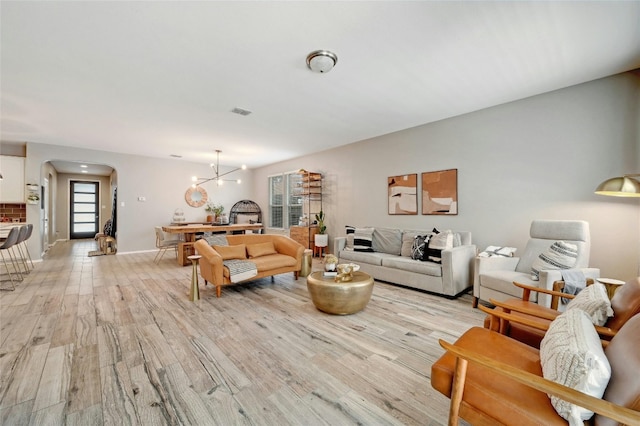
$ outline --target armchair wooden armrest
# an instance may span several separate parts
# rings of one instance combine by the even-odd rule
[[[500,303],[495,306],[503,307],[504,311],[496,310],[480,305],[479,309],[491,316],[492,318],[498,318],[500,321],[499,332],[502,334],[506,334],[506,327],[509,322],[516,322],[545,332],[548,330],[550,322],[543,323],[532,320],[522,316],[516,316],[510,313],[512,310],[518,312],[526,314],[534,317],[546,319],[552,322],[555,317],[551,318],[545,318],[545,316],[540,316],[538,312],[528,310],[525,308],[515,307],[511,309],[508,303]],[[608,338],[602,342],[604,347],[612,337],[617,333],[612,328],[593,325],[600,337],[604,337]]]
[[[612,419],[623,424],[640,424],[640,412],[614,404],[605,400],[590,396],[570,388],[545,379],[537,375],[524,371],[505,363],[497,361],[471,350],[457,346],[440,339],[439,342],[442,347],[456,356],[456,361],[449,415],[449,426],[457,425],[466,377],[468,362],[476,363],[492,371],[498,375],[504,376],[537,390],[560,398]]]
[[[573,299],[575,295],[562,292],[564,288],[564,281],[554,281],[553,290],[532,286],[514,281],[513,284],[523,290],[522,300],[529,301],[530,297],[532,291],[549,295],[551,296],[551,308],[557,311],[559,299],[563,297],[569,299]],[[590,285],[594,283],[593,278],[586,278],[586,285]]]

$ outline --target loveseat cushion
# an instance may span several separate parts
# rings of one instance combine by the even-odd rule
[[[382,265],[382,259],[389,258],[393,258],[398,256],[396,256],[384,253],[371,252],[367,252],[347,251],[345,250],[340,252],[340,261],[346,260],[346,261],[358,263],[365,263],[380,266]]]
[[[290,256],[281,254],[271,254],[249,259],[256,265],[259,274],[261,272],[274,270],[280,268],[288,267],[292,267],[296,265],[296,259]]]
[[[277,254],[274,244],[270,241],[267,242],[250,244],[246,245],[248,255],[251,259],[268,255]]]
[[[221,256],[223,260],[240,259],[247,259],[246,252],[246,248],[245,244],[239,244],[237,245],[214,245],[213,247]]]
[[[441,277],[442,275],[442,266],[433,262],[414,260],[413,259],[400,256],[396,256],[392,257],[387,257],[382,259],[382,266],[426,275]]]

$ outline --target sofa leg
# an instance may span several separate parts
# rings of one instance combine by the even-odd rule
[[[295,271],[293,272],[294,274],[294,279],[297,280],[298,280],[299,276],[299,271]]]
[[[221,296],[221,286],[216,286],[216,294],[217,298],[220,298]]]
[[[477,308],[478,307],[478,303],[479,301],[478,297],[473,296],[475,297],[473,297],[472,306],[473,308]]]

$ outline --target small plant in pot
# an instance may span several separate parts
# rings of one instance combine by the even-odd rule
[[[212,202],[207,202],[204,210],[208,213],[207,218],[207,222],[218,222],[220,217],[224,211],[224,206],[221,204],[216,204]]]
[[[317,222],[318,229],[318,233],[314,237],[316,247],[328,247],[328,235],[326,234],[325,215],[322,210],[314,216]]]
[[[335,255],[331,254],[327,254],[324,258],[323,262],[325,271],[332,271],[330,272],[336,271],[337,267],[338,259]]]

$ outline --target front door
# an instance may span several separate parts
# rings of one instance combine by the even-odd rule
[[[98,231],[99,217],[98,202],[99,204],[99,182],[77,181],[70,181],[70,239],[74,239],[93,238]]]

